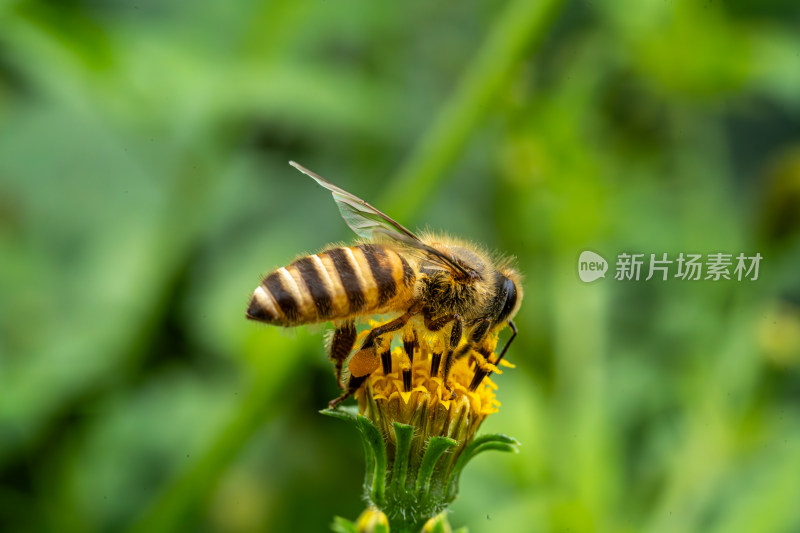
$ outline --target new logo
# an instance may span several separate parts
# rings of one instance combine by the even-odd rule
[[[587,283],[592,282],[600,278],[604,278],[605,274],[608,269],[608,263],[603,257],[598,254],[591,251],[583,251],[580,255],[578,263],[578,273],[581,280]]]

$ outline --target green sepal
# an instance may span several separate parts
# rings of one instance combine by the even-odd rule
[[[358,410],[356,406],[342,406],[335,408],[327,408],[319,411],[321,414],[342,420],[353,423],[357,422]]]
[[[319,413],[354,424],[362,434],[362,443],[365,455],[366,471],[364,486],[365,497],[380,508],[385,504],[387,462],[387,453],[380,430],[366,417],[359,415],[356,407],[342,406],[335,409],[323,409]],[[408,427],[413,435],[413,427]]]
[[[392,422],[396,439],[396,444],[394,462],[392,469],[392,476],[391,489],[395,494],[405,490],[405,486],[408,472],[409,460],[409,453],[414,432],[413,426],[396,422]]]
[[[341,517],[335,516],[331,525],[331,530],[335,533],[358,533],[355,523]]]
[[[446,437],[432,437],[428,442],[417,477],[415,490],[423,495],[427,495],[430,490],[432,476],[436,465],[440,457],[450,448],[457,446],[458,442],[453,439]]]
[[[453,531],[442,512],[456,498],[461,473],[468,462],[482,451],[491,450],[518,452],[519,441],[504,434],[483,435],[466,444],[447,437],[437,436],[421,442],[414,440],[422,437],[415,435],[415,426],[396,422],[392,422],[393,436],[383,433],[370,419],[358,413],[355,408],[341,407],[337,409],[323,409],[321,413],[354,424],[362,435],[366,464],[364,490],[367,501],[376,508],[386,513],[392,528],[405,532],[420,531],[426,517],[437,515],[425,525],[424,533],[449,533]],[[358,525],[337,517],[332,526],[337,533],[359,533]],[[374,531],[384,531],[385,526],[376,523]],[[467,533],[466,528],[461,528],[455,533]],[[445,458],[446,453],[452,450],[452,456]]]
[[[371,457],[367,457],[367,475],[365,481],[365,490],[370,501],[381,509],[385,504],[387,458],[386,449],[380,431],[369,419],[361,415],[357,415],[356,419],[358,427],[364,438],[365,445],[364,446],[366,452],[369,449]],[[370,466],[372,471],[370,474]]]
[[[447,482],[449,486],[448,495],[450,499],[455,498],[458,489],[459,479],[462,471],[468,462],[481,452],[489,450],[493,450],[517,453],[520,443],[512,437],[502,434],[490,434],[477,437],[468,445],[465,448],[459,457],[451,472],[450,477]]]

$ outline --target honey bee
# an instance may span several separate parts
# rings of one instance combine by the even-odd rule
[[[380,364],[392,364],[385,339],[403,328],[403,348],[411,362],[418,344],[415,331],[405,326],[413,319],[420,322],[428,332],[442,332],[445,348],[441,354],[434,354],[431,375],[438,375],[441,356],[446,352],[442,371],[445,385],[452,394],[448,379],[453,362],[475,350],[488,356],[490,350],[481,347],[488,337],[508,325],[512,333],[494,364],[501,360],[517,333],[513,320],[522,300],[521,276],[505,261],[497,260],[473,244],[432,234],[418,236],[368,203],[294,162],[289,163],[330,191],[346,223],[363,240],[354,245],[330,247],[319,253],[302,257],[266,276],[253,293],[246,314],[248,319],[286,327],[333,321],[335,328],[328,347],[329,356],[336,366],[337,380],[344,393],[329,403],[333,407],[354,393]],[[356,318],[392,313],[398,316],[369,330],[355,353],[350,358],[357,341]],[[490,371],[478,366],[471,388],[475,389]],[[403,375],[407,391],[410,375]],[[444,328],[450,325],[449,336]]]

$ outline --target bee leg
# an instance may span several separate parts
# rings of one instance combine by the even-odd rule
[[[512,334],[506,342],[497,359],[491,364],[498,365],[505,355],[510,345],[516,336],[517,334],[517,329],[512,321],[507,322],[512,330]],[[487,371],[482,369],[476,369],[476,373],[470,385],[470,390],[473,391],[477,388],[485,377],[491,375],[491,371]]]
[[[482,347],[477,350],[482,357],[482,360],[476,360],[475,373],[469,387],[469,391],[475,391],[485,377],[491,373],[489,369],[485,366],[490,360],[490,354],[488,349]]]
[[[361,345],[361,350],[373,348],[377,338],[383,335],[397,330],[405,326],[414,313],[410,309],[409,311],[397,318],[391,321],[381,325],[371,330]]]
[[[352,350],[355,344],[357,334],[354,320],[349,320],[340,325],[334,332],[330,342],[329,351],[329,357],[335,366],[337,383],[341,389],[345,389],[342,379],[342,372],[344,363]]]
[[[345,392],[337,398],[330,402],[329,406],[333,408],[356,392],[361,385],[365,382],[367,378],[379,365],[375,344],[375,340],[382,335],[394,331],[403,327],[417,310],[412,308],[403,315],[371,330],[363,342],[359,351],[355,353],[348,364],[350,375]]]
[[[449,323],[457,318],[460,319],[459,315],[455,314],[444,315],[434,320],[429,310],[423,310],[423,319],[426,329],[432,332],[436,332],[440,330]]]
[[[454,354],[455,350],[460,342],[462,336],[463,328],[462,320],[458,314],[453,315],[454,322],[451,330],[450,341],[446,357],[444,363],[444,384],[446,388],[451,394],[451,398],[455,399],[455,394],[449,384],[449,376],[452,365],[455,359]],[[465,348],[469,349],[469,344]],[[461,353],[462,349],[458,351]]]
[[[368,375],[357,377],[351,376],[348,381],[347,387],[345,391],[338,397],[334,399],[329,402],[329,408],[333,409],[339,404],[354,394],[363,383],[367,380]]]
[[[458,334],[455,340],[455,346],[460,341],[461,331],[460,316],[456,314],[446,315],[433,319],[430,309],[423,309],[423,319],[425,328],[432,332],[436,332],[440,330],[451,321],[458,320],[458,331],[455,324],[454,324],[451,334],[451,340],[450,345],[454,347],[453,340],[454,334]],[[433,377],[437,376],[441,360],[442,353],[432,353],[430,375]],[[448,355],[451,355],[452,349]],[[446,387],[450,390],[449,386]]]
[[[412,316],[411,311],[393,320],[371,330],[367,335],[360,348],[352,357],[347,364],[352,376],[359,377],[370,374],[379,367],[382,361],[384,364],[384,369],[391,372],[391,365],[390,354],[386,354],[387,357],[379,356],[377,352],[376,341],[383,335],[401,328],[405,325]]]
[[[474,344],[479,344],[485,338],[491,324],[491,319],[485,318],[480,321],[475,327],[470,335],[470,341]]]
[[[472,331],[469,338],[470,342],[473,346],[480,346],[480,345],[488,333],[491,325],[491,318],[485,318],[478,322]],[[475,371],[475,375],[469,389],[473,391],[486,375],[486,371],[484,370],[476,364]],[[487,361],[488,361],[488,354],[483,354]]]

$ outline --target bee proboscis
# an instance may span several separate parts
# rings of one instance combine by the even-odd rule
[[[248,319],[286,327],[331,321],[336,325],[329,347],[329,356],[334,361],[342,394],[331,402],[332,407],[351,395],[380,364],[381,356],[378,351],[384,337],[405,328],[411,320],[420,317],[423,327],[430,332],[438,332],[450,325],[449,335],[444,335],[446,352],[442,372],[446,387],[453,361],[480,350],[486,337],[509,325],[512,332],[495,363],[504,356],[517,331],[512,319],[519,308],[522,297],[519,275],[506,260],[497,260],[474,244],[434,234],[416,235],[371,205],[296,163],[289,163],[330,191],[346,223],[363,241],[351,246],[334,246],[315,254],[302,257],[270,273],[254,291],[246,315]],[[351,356],[357,340],[356,318],[393,313],[395,318],[369,330],[356,353]],[[412,360],[417,337],[404,330],[403,342],[406,355]],[[473,390],[488,373],[484,368],[476,368]],[[438,357],[431,374],[439,375]]]

